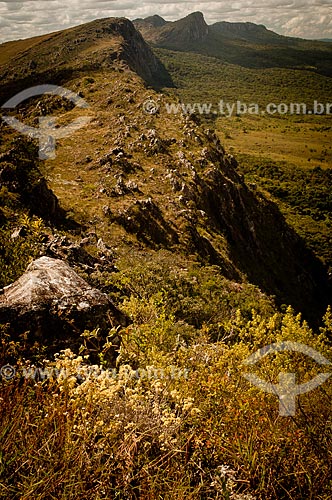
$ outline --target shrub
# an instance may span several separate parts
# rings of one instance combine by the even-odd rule
[[[91,498],[148,499],[166,498],[175,499],[262,499],[311,498],[329,500],[331,488],[331,431],[330,402],[332,394],[332,383],[328,382],[311,392],[298,397],[296,416],[281,417],[278,412],[278,397],[264,392],[245,380],[244,373],[253,370],[266,380],[276,382],[280,371],[297,372],[300,382],[310,380],[318,370],[311,359],[298,353],[281,352],[265,357],[252,369],[242,363],[250,354],[270,343],[289,340],[309,345],[331,360],[332,352],[328,337],[331,333],[331,310],[327,312],[320,334],[316,334],[289,309],[286,313],[263,317],[254,313],[249,321],[239,312],[224,325],[227,332],[236,332],[237,342],[210,342],[204,327],[196,332],[190,343],[174,342],[180,329],[174,317],[165,314],[165,305],[142,299],[133,299],[125,306],[132,311],[133,325],[126,332],[118,370],[107,371],[101,367],[88,365],[85,360],[67,350],[45,365],[36,378],[36,369],[27,362],[17,366],[17,377],[9,381],[3,380],[0,413],[2,433],[1,440],[0,498],[57,499]],[[133,358],[137,366],[126,364]]]

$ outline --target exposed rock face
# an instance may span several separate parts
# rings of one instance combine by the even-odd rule
[[[248,187],[236,169],[236,160],[230,155],[226,154],[217,136],[209,128],[203,132],[192,120],[185,119],[182,131],[188,146],[177,152],[168,147],[166,155],[160,147],[152,154],[156,165],[163,161],[164,169],[158,178],[157,191],[151,182],[149,189],[142,183],[142,190],[152,195],[147,199],[133,199],[132,194],[123,191],[122,202],[118,211],[112,206],[111,220],[121,225],[128,233],[135,234],[138,240],[155,249],[163,247],[199,257],[201,261],[220,266],[227,278],[237,281],[247,280],[260,287],[265,292],[276,296],[278,304],[290,304],[312,323],[324,313],[331,297],[327,274],[322,263],[306,248],[302,240],[288,225],[276,206],[262,195],[254,186]],[[155,139],[160,144],[168,144],[164,134],[156,127],[139,137],[141,151],[153,151]],[[188,147],[200,145],[194,154]]]
[[[113,272],[117,269],[114,265],[114,256],[112,250],[104,244],[103,240],[99,239],[97,243],[98,252],[98,256],[93,256],[85,250],[84,245],[91,243],[90,238],[83,239],[79,244],[72,241],[65,236],[56,235],[47,241],[42,250],[46,256],[65,261],[71,266],[79,268],[88,274],[97,270],[102,271]]]
[[[107,295],[92,287],[63,261],[47,257],[41,257],[30,264],[24,274],[14,283],[4,288],[0,293],[0,323],[9,323],[14,338],[25,332],[29,332],[29,340],[38,342],[53,352],[69,347],[76,350],[82,342],[80,335],[86,329],[94,329],[99,328],[100,341],[104,340],[111,327],[127,323],[127,319],[113,304]]]
[[[208,26],[205,21],[202,12],[194,12],[183,19],[179,25],[175,27],[175,32],[179,31],[178,36],[181,32],[180,40],[181,38],[185,42],[202,41],[207,37],[209,30]]]
[[[155,248],[159,246],[170,247],[178,242],[178,235],[172,226],[165,220],[159,207],[150,198],[146,200],[138,200],[122,213],[118,215],[117,220],[128,232],[136,234],[138,239],[142,241],[149,246]]]
[[[53,192],[48,186],[45,177],[40,177],[39,181],[35,183],[31,191],[29,200],[29,204],[33,213],[42,218],[46,220],[51,222],[58,223],[64,222],[65,215],[65,211],[60,207],[59,202],[57,198]]]
[[[145,80],[148,84],[167,85],[172,86],[172,82],[163,65],[154,55],[152,51],[143,38],[141,34],[137,31],[132,23],[126,19],[122,19],[117,21],[115,26],[119,31],[123,37],[123,41],[120,53],[119,58],[123,60],[128,64],[129,68],[135,72]]]
[[[209,226],[214,227],[227,238],[232,262],[247,276],[250,282],[257,284],[265,291],[276,296],[279,303],[290,303],[298,310],[303,312],[306,319],[313,320],[318,311],[323,316],[328,304],[327,298],[330,293],[326,272],[322,264],[306,247],[303,241],[286,222],[276,205],[258,193],[248,188],[240,179],[234,169],[231,177],[227,173],[226,164],[221,169],[215,168],[206,169],[201,178],[199,184],[194,185],[193,194],[196,198],[197,206],[207,214],[210,219]]]
[[[135,26],[141,31],[145,39],[154,42],[158,42],[158,45],[173,48],[179,47],[180,49],[194,42],[199,42],[205,40],[209,32],[209,28],[205,21],[202,12],[194,12],[184,18],[174,22],[161,23],[151,22],[151,18],[149,18],[142,20],[141,19],[134,21]]]

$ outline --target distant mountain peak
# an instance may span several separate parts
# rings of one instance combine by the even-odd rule
[[[168,23],[167,22],[167,21],[160,16],[158,15],[154,15],[143,19],[140,18],[133,21],[134,23],[139,22],[143,22],[146,24],[148,24],[156,28],[158,28],[163,26]]]
[[[133,21],[136,28],[140,30],[146,40],[163,45],[171,46],[174,48],[181,48],[190,46],[193,43],[203,41],[208,35],[209,31],[209,27],[206,23],[203,14],[200,12],[194,12],[181,19],[173,22],[168,22],[157,16],[152,16],[142,20],[140,19]]]
[[[224,36],[231,38],[243,38],[252,41],[259,40],[271,42],[272,41],[278,41],[283,37],[272,31],[267,29],[265,25],[261,24],[257,24],[250,22],[230,22],[222,21],[214,24],[209,28],[213,31],[217,32]]]
[[[225,62],[251,68],[261,68],[284,67],[296,69],[313,71],[328,76],[332,76],[331,62],[332,58],[331,44],[328,40],[322,41],[306,40],[279,34],[269,29],[264,25],[251,22],[232,22],[222,21],[209,25],[206,22],[202,13],[198,11],[190,14],[183,18],[172,22],[166,20],[164,25],[156,27],[151,20],[154,16],[145,20],[134,21],[135,26],[141,33],[145,40],[157,47],[171,50],[198,53],[217,58]]]
[[[208,34],[209,28],[205,21],[203,14],[200,12],[193,12],[184,18],[177,21],[173,23],[174,26],[183,30],[183,37],[188,41],[195,41],[204,39]]]
[[[182,19],[184,19],[193,18],[201,20],[205,23],[205,21],[203,13],[199,11],[196,11],[189,14],[189,15]]]

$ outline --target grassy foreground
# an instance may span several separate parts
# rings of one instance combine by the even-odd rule
[[[321,331],[314,333],[289,309],[283,313],[274,313],[273,304],[256,290],[229,282],[216,274],[216,269],[170,266],[171,255],[159,252],[153,261],[132,265],[123,261],[120,270],[108,284],[113,290],[113,296],[132,320],[132,324],[122,331],[123,345],[116,369],[108,369],[101,356],[100,366],[89,366],[86,359],[67,351],[60,353],[55,361],[47,362],[40,357],[34,365],[23,357],[24,338],[20,343],[7,343],[4,330],[2,334],[1,365],[14,358],[18,360],[15,378],[2,381],[0,416],[0,498],[33,500],[52,499],[248,499],[330,499],[332,451],[330,403],[332,395],[332,385],[329,380],[313,391],[298,397],[296,416],[279,416],[278,396],[263,392],[243,378],[245,373],[255,373],[265,380],[277,383],[279,372],[296,372],[298,383],[302,383],[327,370],[303,354],[285,352],[267,356],[253,367],[244,366],[245,359],[260,348],[271,343],[289,340],[310,346],[331,360],[332,315],[328,310]],[[85,336],[93,336],[94,332],[85,332]],[[250,310],[255,302],[257,311]]]

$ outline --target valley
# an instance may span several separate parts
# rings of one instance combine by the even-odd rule
[[[328,376],[332,358],[331,221],[331,115],[278,116],[252,115],[224,116],[194,113],[167,113],[167,106],[192,103],[245,102],[265,106],[271,102],[331,102],[331,44],[284,37],[253,23],[218,23],[208,27],[201,13],[195,13],[171,24],[158,15],[146,19],[104,18],[44,36],[2,44],[0,55],[0,95],[2,104],[15,94],[35,86],[50,84],[69,90],[88,104],[81,109],[62,95],[47,92],[27,98],[14,108],[1,108],[1,117],[10,116],[35,129],[49,116],[54,120],[55,158],[40,158],[40,140],[19,132],[1,119],[0,137],[0,500],[95,500],[219,499],[242,500],[331,499],[331,411],[332,383]],[[82,116],[90,121],[62,139],[55,133]],[[294,389],[312,384],[310,389],[294,396]],[[293,386],[282,385],[288,377]]]
[[[331,183],[332,149],[331,145],[332,129],[332,115],[303,115],[277,114],[272,115],[240,114],[230,116],[217,116],[201,114],[200,118],[215,128],[227,151],[237,158],[240,170],[248,181],[256,183],[277,203],[288,221],[322,260],[331,268]],[[214,103],[214,110],[221,99],[226,103],[256,103],[262,110],[270,103],[304,103],[310,111],[315,100],[319,99],[323,103],[329,103],[332,95],[332,83],[330,78],[303,71],[284,69],[248,69],[222,63],[214,58],[183,52],[176,52],[163,49],[155,49],[156,54],[160,57],[173,77],[176,87],[175,93],[180,101],[186,103]],[[315,173],[322,169],[322,189]],[[303,201],[303,185],[306,185],[307,201]],[[317,187],[314,179],[318,180]]]

